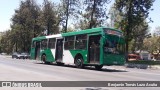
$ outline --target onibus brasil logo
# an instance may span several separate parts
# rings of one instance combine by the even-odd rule
[[[0,87],[42,87],[41,83],[29,82],[2,82],[2,86]]]

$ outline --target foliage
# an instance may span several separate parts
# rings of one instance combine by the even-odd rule
[[[139,60],[137,61],[129,61],[128,64],[139,64],[152,65],[160,65],[160,61],[147,61],[143,60]]]
[[[147,50],[151,53],[155,53],[153,52],[158,53],[160,53],[160,37],[158,36],[154,36],[150,38],[146,38],[143,43],[144,43],[144,45],[143,49]]]
[[[78,23],[74,24],[74,27],[78,29],[84,30],[89,27],[89,25],[88,20],[84,18],[85,19],[81,19]]]
[[[125,53],[128,53],[128,46],[129,46],[128,42],[132,40],[132,38],[133,40],[135,36],[133,35],[135,35],[134,32],[137,33],[139,33],[139,31],[134,31],[137,30],[135,29],[140,30],[136,28],[141,26],[140,25],[144,26],[143,25],[143,23],[146,19],[147,18],[148,18],[149,11],[152,10],[151,7],[153,4],[154,0],[116,0],[115,3],[116,8],[120,11],[118,12],[123,12],[119,14],[122,16],[123,16],[122,23],[124,23],[126,24],[122,26],[124,26],[124,34],[126,38],[126,50],[127,52]],[[142,31],[146,29],[141,29]]]
[[[108,19],[107,18],[106,9],[108,3],[110,3],[110,0],[84,0],[84,5],[86,5],[85,12],[83,15],[84,17],[88,19],[89,27],[87,28],[93,28],[94,27],[101,26],[103,24],[104,20]]]
[[[72,19],[75,19],[73,18],[77,19],[78,17],[77,13],[78,14],[79,13],[80,1],[81,0],[61,0],[62,5],[61,3],[60,7],[61,5],[61,12],[60,10],[61,16],[62,17],[63,17],[62,21],[64,21],[60,24],[62,24],[63,28],[62,32],[67,32],[69,17],[71,16]]]
[[[5,32],[4,31],[2,36],[1,39],[1,43],[0,41],[1,45],[2,48],[0,49],[4,52],[9,53],[13,51],[11,51],[12,49],[12,45],[10,41],[11,37],[10,32],[12,31],[9,30]],[[9,37],[6,37],[7,36]]]
[[[143,41],[147,36],[148,38],[149,33],[147,32],[149,32],[148,27],[148,23],[145,21],[143,21],[143,22],[138,25],[137,25],[133,28],[133,32],[132,33],[133,39],[131,39],[135,41],[133,42],[131,52],[134,52],[139,50],[143,50]]]
[[[59,33],[59,18],[57,15],[57,8],[53,3],[48,1],[49,0],[44,0],[44,2],[42,6],[42,8],[37,4],[35,0],[24,0],[26,1],[21,1],[20,4],[19,8],[15,10],[15,13],[11,19],[12,23],[11,26],[11,30],[5,32],[5,34],[3,34],[1,41],[1,45],[3,50],[1,51],[9,53],[9,52],[16,52],[29,52],[30,50],[31,41],[33,37],[41,36],[44,35],[44,30],[47,29],[48,31],[47,35],[48,34]]]
[[[41,22],[41,26],[42,26],[44,30],[47,30],[47,35],[51,34],[55,34],[59,33],[59,21],[57,19],[58,17],[55,10],[56,6],[56,5],[51,2],[47,0],[44,0],[42,10],[40,15],[40,19],[38,20],[42,20],[39,22]]]
[[[107,4],[111,3],[110,2],[110,0],[82,0],[83,5],[82,8],[82,9],[79,13],[79,18],[80,18],[78,22],[74,24],[75,28],[83,30],[88,28],[92,28],[104,25],[104,24],[106,21],[108,17],[106,13],[107,9]]]
[[[160,26],[156,27],[153,33],[154,36],[160,36]]]
[[[21,1],[19,9],[15,10],[15,14],[13,16],[11,20],[12,20],[11,31],[11,35],[14,35],[11,37],[15,37],[13,41],[11,38],[11,42],[13,42],[13,46],[16,46],[11,49],[17,51],[17,48],[19,48],[19,51],[24,51],[29,52],[31,40],[33,37],[37,36],[42,32],[37,30],[41,30],[41,26],[39,25],[38,24],[38,18],[40,9],[38,5],[36,4],[34,0],[27,0],[25,1]]]
[[[126,1],[122,0],[116,0],[115,5],[117,9],[121,12],[123,12],[119,14],[123,16],[123,20],[125,20],[126,26],[124,27],[125,29],[125,34],[129,41],[132,40],[132,33],[134,29],[133,28],[138,25],[142,23],[147,17],[148,19],[149,10],[151,10],[151,6],[153,5],[154,0],[146,0],[148,1],[144,0],[124,0]]]
[[[125,25],[122,20],[123,20],[123,16],[121,16],[119,10],[117,9],[116,8],[114,4],[113,4],[110,9],[108,14],[110,19],[110,21],[109,26],[112,27],[122,30],[124,29],[122,28],[123,26],[121,25]],[[122,13],[122,12],[121,11],[121,13]]]

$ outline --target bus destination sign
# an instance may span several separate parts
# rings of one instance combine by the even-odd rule
[[[123,36],[124,35],[120,32],[112,30],[106,29],[103,31],[107,34],[115,35],[119,36]]]

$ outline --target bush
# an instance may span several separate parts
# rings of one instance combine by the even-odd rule
[[[142,60],[139,60],[135,61],[129,61],[126,63],[131,64],[140,64],[153,65],[160,65],[160,61],[150,61]]]

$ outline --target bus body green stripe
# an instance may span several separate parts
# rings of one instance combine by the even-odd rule
[[[46,49],[41,51],[41,57],[44,53],[46,56],[46,61],[50,62],[54,62],[55,60],[54,55],[52,53],[51,49]]]

